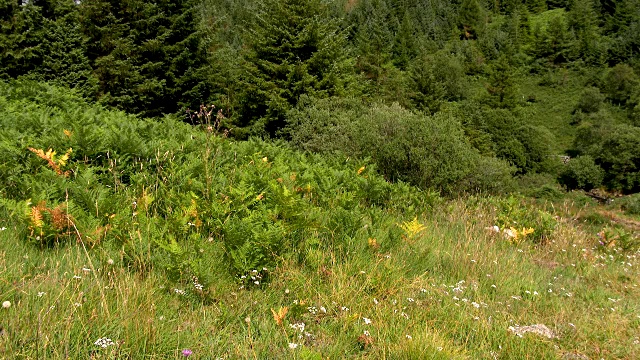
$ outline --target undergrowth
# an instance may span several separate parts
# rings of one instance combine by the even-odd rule
[[[0,357],[34,359],[62,357],[104,359],[141,358],[248,358],[493,359],[540,358],[635,358],[640,354],[637,234],[605,222],[587,226],[570,217],[579,211],[568,205],[540,204],[520,197],[475,197],[453,201],[400,182],[388,183],[369,162],[340,155],[312,155],[293,150],[286,143],[255,140],[238,142],[227,139],[217,126],[219,116],[211,106],[200,108],[194,127],[170,116],[153,122],[90,105],[61,90],[28,83],[0,84],[0,282]],[[517,335],[524,325],[546,324],[553,336]]]

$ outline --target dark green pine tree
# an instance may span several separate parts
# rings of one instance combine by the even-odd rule
[[[599,20],[594,8],[594,2],[591,0],[574,0],[567,15],[569,28],[575,35],[576,39],[575,43],[576,55],[588,63],[594,65],[601,65],[605,63],[607,53],[600,33]]]
[[[562,8],[566,8],[570,6],[571,0],[546,0],[547,6],[549,9]]]
[[[77,6],[73,0],[33,0],[21,6],[5,2],[2,6],[8,17],[0,20],[3,34],[0,47],[0,72],[5,77],[14,77],[24,75],[36,80],[45,80],[76,89],[85,96],[94,96],[96,89],[96,82],[91,70],[90,62],[85,53],[86,48],[78,20]]]
[[[0,78],[14,78],[18,76],[26,74],[38,67],[41,62],[42,53],[41,46],[44,37],[43,30],[43,19],[39,8],[34,6],[20,6],[20,2],[13,0],[0,0]]]
[[[385,67],[392,62],[395,35],[395,31],[398,27],[397,20],[393,15],[390,8],[384,0],[364,0],[359,3],[357,7],[352,13],[352,22],[355,32],[353,41],[357,52],[357,66],[361,73],[378,85],[382,81],[386,71]]]
[[[484,10],[478,1],[479,0],[463,0],[460,6],[459,15],[459,28],[461,31],[461,39],[475,39],[477,36],[483,25],[484,19]]]
[[[514,52],[520,52],[522,48],[529,44],[531,40],[531,29],[529,17],[529,11],[527,7],[522,5],[512,10],[507,18],[506,27]]]
[[[573,58],[572,50],[574,47],[574,33],[570,31],[564,14],[558,14],[550,19],[544,28],[538,23],[533,31],[533,42],[531,50],[532,54],[535,58],[540,59],[553,64],[559,64],[567,62]]]
[[[513,69],[505,56],[502,56],[490,66],[488,74],[489,75],[488,82],[485,86],[488,94],[487,104],[494,108],[505,108],[509,109],[514,108],[517,104],[517,87],[515,82]]]
[[[609,62],[612,65],[623,62],[627,62],[640,63],[640,24],[640,0],[619,0],[614,3],[613,15],[607,16],[605,26],[607,33],[613,40],[611,45]]]
[[[399,68],[406,71],[407,65],[417,56],[416,35],[417,35],[409,13],[406,11],[401,22],[395,38],[393,50],[393,63]]]
[[[100,96],[101,102],[131,112],[149,116],[155,116],[175,112],[182,107],[194,107],[208,99],[210,90],[204,78],[207,66],[205,49],[201,45],[201,37],[197,30],[198,25],[193,2],[188,0],[148,2],[140,0],[123,1],[109,0],[88,0],[81,3],[81,11],[84,33],[89,38],[88,55],[99,80]]]
[[[285,125],[285,113],[296,105],[301,96],[324,97],[341,94],[349,79],[349,70],[352,64],[348,62],[346,50],[346,34],[340,31],[338,23],[327,16],[327,8],[322,0],[266,0],[262,9],[257,13],[255,23],[247,35],[247,48],[241,86],[242,90],[238,100],[236,125],[242,128],[236,130],[263,135],[276,136]]]
[[[547,9],[547,5],[545,0],[525,0],[524,3],[527,7],[529,11],[535,14],[545,11]]]

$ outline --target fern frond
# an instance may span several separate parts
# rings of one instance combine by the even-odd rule
[[[46,161],[51,168],[59,175],[64,176],[68,176],[69,172],[63,172],[60,167],[61,164],[63,167],[70,156],[72,150],[71,148],[63,155],[59,161],[60,164],[56,164],[55,157],[56,153],[53,149],[49,149],[46,153],[41,149],[36,149],[28,146],[28,150],[32,152],[42,159]]]
[[[31,223],[33,227],[37,228],[41,228],[45,225],[44,224],[43,218],[41,210],[39,206],[33,206],[32,208],[31,206],[30,217]]]
[[[408,238],[412,238],[419,234],[421,232],[427,228],[421,223],[417,220],[416,216],[412,221],[408,222],[404,222],[401,224],[399,224],[400,228],[404,230]]]

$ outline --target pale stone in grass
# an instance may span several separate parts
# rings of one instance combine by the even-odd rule
[[[524,326],[511,326],[507,329],[512,332],[516,335],[520,337],[527,333],[532,333],[537,335],[546,337],[550,339],[556,338],[556,336],[549,328],[542,324],[534,324],[536,325]]]

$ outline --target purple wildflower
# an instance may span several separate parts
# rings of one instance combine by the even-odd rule
[[[192,351],[189,349],[185,349],[183,350],[182,351],[182,355],[185,357],[190,357],[188,356],[192,355]]]

